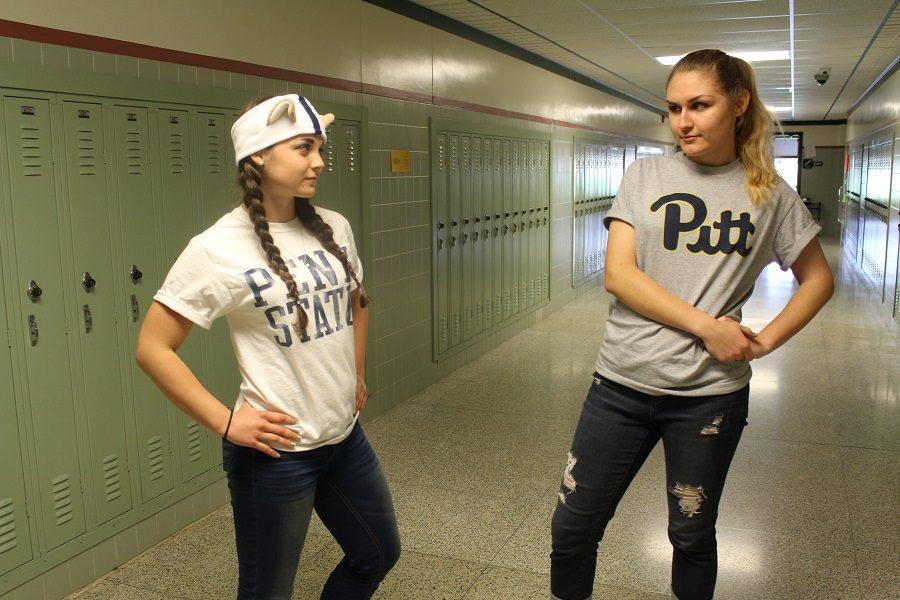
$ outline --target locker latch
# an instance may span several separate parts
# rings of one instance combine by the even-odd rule
[[[83,315],[85,328],[85,332],[90,333],[92,329],[92,314],[89,305],[85,304],[83,307]]]
[[[133,322],[137,322],[139,318],[139,303],[137,299],[135,294],[131,294],[131,309]]]
[[[33,301],[35,301],[42,296],[42,290],[33,279],[27,288],[26,292],[29,298]]]
[[[136,283],[141,279],[143,275],[141,271],[138,269],[137,265],[132,265],[129,274],[133,282]]]
[[[37,344],[39,336],[39,332],[35,315],[29,315],[28,320],[29,330],[31,345],[33,346]]]
[[[88,292],[92,291],[96,284],[96,280],[91,276],[89,272],[85,272],[83,277],[82,282],[84,289]]]

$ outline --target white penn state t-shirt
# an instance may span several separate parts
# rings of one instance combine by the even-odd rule
[[[207,330],[220,315],[226,317],[242,379],[235,406],[237,411],[245,402],[256,409],[282,412],[297,418],[297,424],[286,426],[302,435],[294,447],[272,446],[280,451],[302,451],[342,441],[350,432],[356,420],[355,402],[356,378],[353,325],[350,293],[357,286],[335,257],[296,219],[283,223],[269,223],[270,232],[298,286],[300,301],[309,319],[305,336],[301,336],[291,327],[296,317],[296,301],[288,301],[287,287],[269,267],[247,211],[240,205],[203,232],[192,238],[169,272],[154,299]],[[348,221],[336,212],[316,207],[317,212],[333,229],[336,243],[344,249],[360,281],[364,275]]]

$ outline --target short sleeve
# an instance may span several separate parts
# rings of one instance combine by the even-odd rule
[[[792,189],[789,195],[782,196],[779,200],[789,204],[776,232],[773,248],[776,260],[783,271],[790,269],[793,264],[805,248],[817,235],[821,231],[821,227],[813,218],[808,209],[797,194]]]
[[[173,265],[160,288],[154,296],[154,300],[158,301],[203,328],[209,330],[214,320],[230,311],[235,305],[234,297],[224,280],[222,272],[213,261],[204,247],[195,239],[191,240]]]
[[[608,230],[613,219],[616,219],[624,221],[634,226],[634,220],[633,203],[635,199],[636,180],[638,179],[638,166],[640,161],[633,161],[624,174],[612,206],[604,218],[603,223]]]
[[[345,231],[345,235],[347,242],[347,251],[348,259],[359,281],[362,282],[363,278],[363,267],[356,246],[353,233],[349,222],[345,219],[344,223]],[[357,288],[356,282],[351,281],[351,291]]]

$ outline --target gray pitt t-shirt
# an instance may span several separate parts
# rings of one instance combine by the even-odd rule
[[[746,189],[746,176],[739,160],[720,167],[698,165],[680,153],[674,156],[646,158],[634,162],[626,172],[614,204],[604,222],[607,227],[613,218],[624,221],[635,227],[637,267],[673,294],[713,317],[726,315],[741,321],[741,307],[749,298],[760,273],[773,259],[786,271],[820,229],[796,193],[779,177],[771,200],[760,208],[753,207]],[[728,393],[746,386],[751,376],[749,361],[722,363],[701,347],[700,339],[689,333],[646,318],[615,298],[611,305],[596,369],[602,376],[647,394],[691,396]]]

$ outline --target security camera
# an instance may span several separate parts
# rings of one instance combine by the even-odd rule
[[[821,71],[815,74],[814,78],[817,84],[820,86],[824,85],[830,77],[830,69],[821,69]]]

